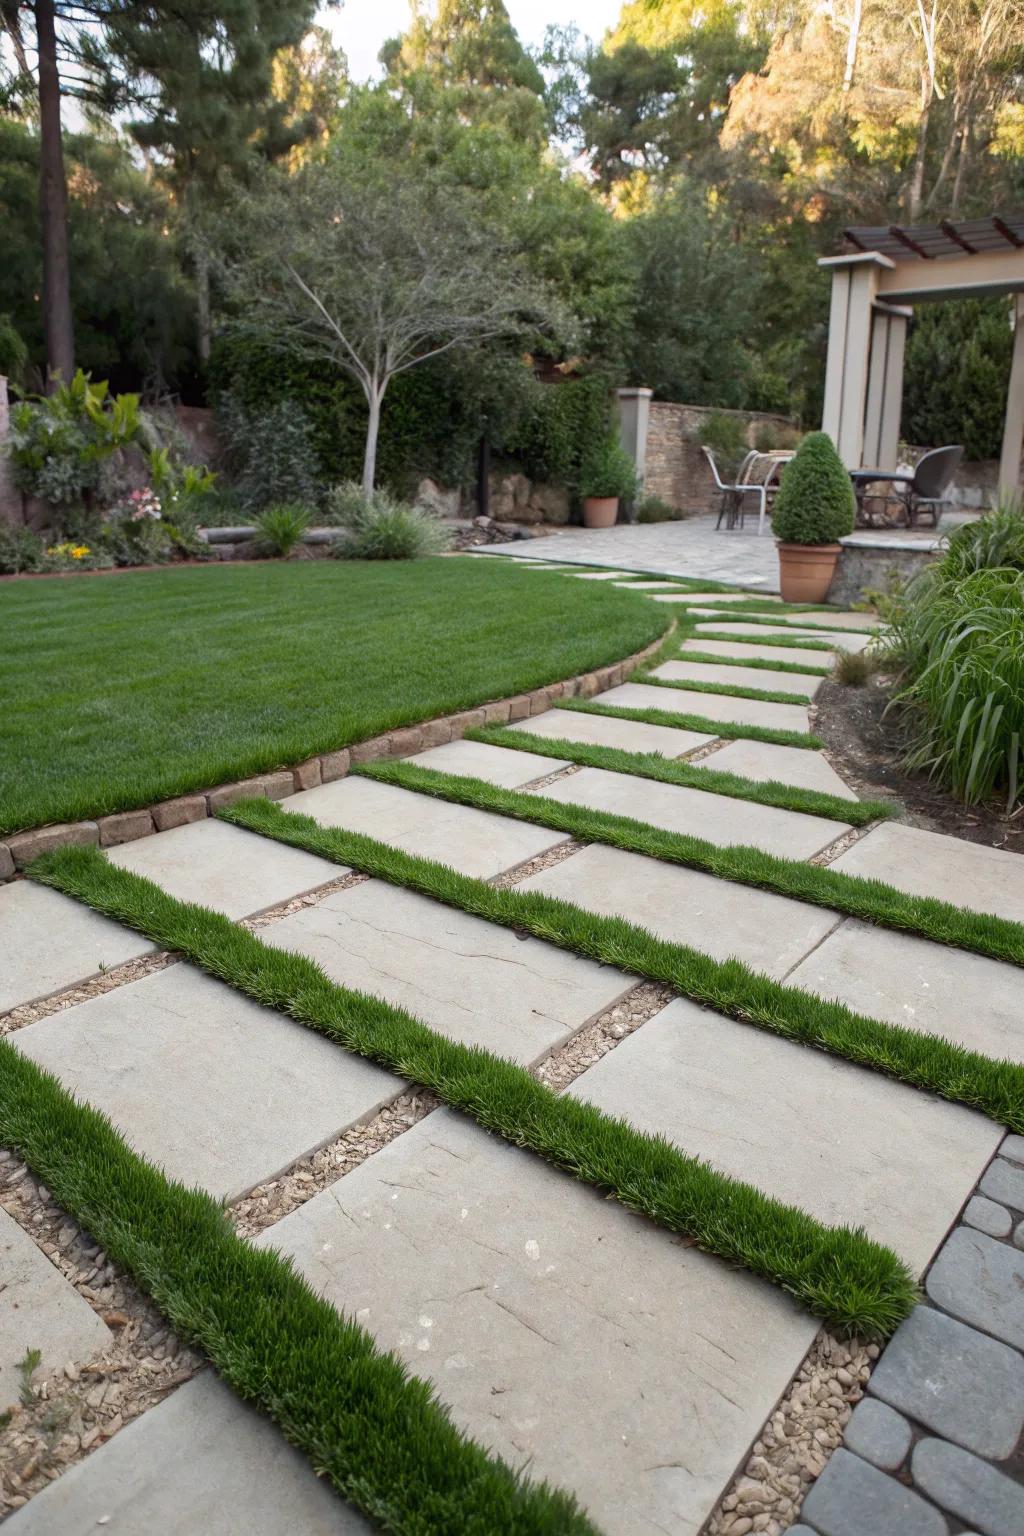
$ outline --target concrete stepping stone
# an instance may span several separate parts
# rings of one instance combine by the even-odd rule
[[[704,769],[731,772],[758,782],[773,780],[785,784],[819,791],[854,801],[858,799],[856,793],[843,781],[822,752],[749,740],[728,741],[712,754],[692,765]]]
[[[283,809],[309,815],[323,826],[338,826],[386,842],[412,855],[437,860],[462,873],[487,879],[568,840],[563,834],[470,807],[447,802],[367,778],[351,777],[296,794],[282,802]]]
[[[412,892],[374,880],[334,894],[261,930],[261,936],[268,944],[310,955],[340,984],[381,997],[409,1012],[446,1036],[531,1065],[617,1001],[636,979],[532,938],[527,938]]]
[[[804,732],[810,730],[807,706],[776,703],[680,689],[669,689],[635,683],[624,683],[599,695],[597,701],[604,705],[699,715],[716,721]]]
[[[205,1532],[217,1536],[370,1536],[371,1528],[356,1511],[347,1506],[270,1421],[235,1397],[209,1370],[196,1377],[129,1424],[101,1448],[70,1468],[6,1520],[5,1536],[78,1536],[103,1528],[122,1536],[196,1536]]]
[[[653,670],[653,675],[672,681],[715,683],[727,687],[740,687],[790,693],[798,697],[813,698],[824,679],[809,674],[799,675],[794,673],[724,664],[720,665],[682,660],[671,660],[661,664]]]
[[[881,621],[876,614],[826,609],[819,614],[792,614],[780,615],[785,623],[799,627],[818,625],[834,630],[843,630],[867,632],[872,633],[884,627]]]
[[[992,913],[1024,924],[1024,860],[1017,854],[922,829],[894,823],[882,823],[835,860],[833,867],[854,875],[881,880],[909,893],[949,901],[974,911]]]
[[[657,601],[674,601],[689,604],[731,605],[755,599],[760,603],[780,603],[782,598],[774,595],[751,592],[728,592],[724,593],[702,592],[680,592],[668,597],[660,597]]]
[[[766,1194],[799,1207],[828,1224],[863,1225],[871,1237],[894,1248],[918,1274],[922,1274],[999,1141],[1000,1129],[979,1113],[924,1095],[905,1085],[678,998],[579,1078],[569,1092],[644,1130],[662,1134],[679,1147],[733,1177],[751,1182]]]
[[[529,1153],[501,1141],[447,1110],[438,1110],[257,1239],[290,1256],[312,1285],[433,1383],[460,1426],[533,1475],[573,1489],[605,1536],[646,1536],[697,1531],[804,1355],[818,1326],[778,1290],[690,1248]]]
[[[848,919],[788,977],[789,983],[829,999],[835,999],[868,1016],[947,1039],[990,1056],[1024,1062],[1024,1032],[1021,1028],[1022,978],[1018,967],[907,934]]]
[[[783,636],[769,625],[727,620],[704,620],[695,628],[698,637],[704,629],[717,634],[733,635],[739,638],[760,637],[763,643],[768,643]],[[814,630],[790,628],[788,632],[806,641],[820,641],[836,649],[855,651],[863,650],[870,642],[870,636],[853,633],[841,633],[830,630]],[[824,652],[816,652],[818,656],[824,658],[821,664],[827,664],[828,659]]]
[[[460,739],[422,752],[409,759],[414,765],[458,776],[474,777],[502,787],[517,788],[547,774],[568,766],[565,761],[507,747]]]
[[[664,591],[668,589],[675,591],[675,584],[670,581],[639,581],[617,580],[613,584],[617,587],[635,591]]]
[[[617,916],[643,927],[660,938],[691,946],[721,961],[734,957],[771,976],[781,978],[838,924],[836,914],[771,893],[611,847],[595,844],[521,882],[517,889],[534,890],[571,902],[598,915]]]
[[[238,827],[210,818],[122,845],[108,851],[112,863],[150,879],[175,898],[209,907],[233,919],[254,914],[298,896],[350,872],[311,854],[279,844]]]
[[[199,1184],[217,1198],[235,1199],[378,1110],[406,1087],[403,1081],[187,965],[181,963],[27,1026],[8,1037],[17,1050],[57,1076],[65,1087],[107,1115],[138,1152],[187,1184]]]
[[[628,572],[612,570],[598,570],[589,572],[575,573],[575,579],[598,581],[620,580],[630,574]]]
[[[38,1349],[42,1356],[39,1379],[70,1361],[82,1362],[103,1351],[113,1341],[111,1330],[15,1220],[0,1207],[0,1413],[18,1401],[23,1379],[16,1367],[29,1350]]]
[[[96,913],[78,901],[26,879],[0,885],[0,1014],[19,1005],[43,999],[134,958],[154,952],[156,946],[132,931]]]
[[[640,753],[653,753],[672,759],[715,741],[713,736],[671,727],[571,710],[551,709],[538,716],[514,723],[514,729],[542,738],[561,739]]]
[[[680,650],[683,655],[689,651],[744,660],[756,660],[788,662],[793,665],[828,669],[833,663],[833,657],[829,652],[802,648],[752,644],[741,641],[719,641],[703,638],[689,638],[682,643]]]
[[[720,845],[746,845],[791,858],[809,858],[851,829],[847,823],[713,794],[685,786],[668,784],[586,766],[576,773],[536,791],[546,798],[628,817],[666,830],[699,837]]]

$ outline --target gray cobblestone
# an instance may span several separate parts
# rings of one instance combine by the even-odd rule
[[[805,1500],[802,1514],[822,1536],[922,1536],[948,1536],[948,1525],[942,1514],[913,1491],[841,1447],[833,1455]]]
[[[915,1448],[912,1463],[914,1477],[923,1490],[944,1507],[964,1520],[973,1522],[988,1536],[1019,1536],[1024,1529],[1024,1487],[977,1457],[957,1447],[935,1439],[924,1439]]]
[[[1024,1210],[1024,1167],[1020,1167],[1002,1157],[996,1157],[985,1173],[980,1184],[981,1192],[996,1201],[1012,1206],[1019,1210]]]
[[[1024,1136],[1011,1134],[1006,1137],[999,1150],[1001,1156],[1013,1162],[1024,1164]]]
[[[1009,1235],[1014,1221],[1006,1208],[983,1196],[975,1196],[969,1202],[964,1212],[964,1221],[972,1227],[996,1238],[1003,1238]]]
[[[847,1448],[883,1471],[895,1471],[902,1463],[910,1448],[912,1433],[911,1427],[902,1416],[884,1403],[868,1397],[858,1405],[845,1431],[844,1442]]]
[[[1024,1252],[965,1227],[960,1227],[953,1232],[930,1271],[926,1284],[927,1294],[936,1304],[972,1325],[1020,1349],[1024,1347]]]
[[[1019,1248],[1024,1250],[1024,1221],[1022,1221],[1015,1230],[1013,1237],[1014,1244]]]

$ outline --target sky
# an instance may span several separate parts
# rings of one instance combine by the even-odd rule
[[[332,31],[336,42],[348,56],[350,78],[359,81],[378,76],[377,52],[387,39],[404,31],[408,23],[410,12],[408,0],[343,0],[341,7],[324,12],[318,19]],[[525,45],[541,45],[548,24],[565,26],[574,23],[583,34],[597,41],[617,20],[622,0],[505,0],[513,24]]]

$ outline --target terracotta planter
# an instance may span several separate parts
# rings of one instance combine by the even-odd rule
[[[777,543],[780,565],[780,588],[783,601],[797,603],[819,602],[824,600],[830,587],[841,548],[840,544],[810,545],[781,542]]]
[[[605,528],[613,526],[616,522],[619,505],[619,497],[590,497],[583,500],[583,511],[584,525],[589,528]]]

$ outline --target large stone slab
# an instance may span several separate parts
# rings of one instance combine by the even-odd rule
[[[952,902],[970,909],[1024,922],[1024,860],[1017,854],[966,841],[962,839],[896,823],[882,823],[840,856],[832,867],[851,874],[882,880],[906,892]]]
[[[33,1349],[41,1351],[40,1373],[42,1377],[71,1360],[81,1362],[104,1350],[113,1338],[109,1328],[7,1212],[0,1209],[0,1412],[18,1401],[22,1381],[16,1365]]]
[[[574,573],[576,579],[599,581],[619,580],[629,574],[629,572],[613,570],[597,570],[583,573],[578,572]]]
[[[679,999],[645,1024],[577,1080],[570,1092],[644,1129],[659,1132],[687,1152],[830,1224],[863,1225],[872,1237],[896,1249],[918,1275],[924,1271],[997,1143],[1001,1130],[981,1114],[925,1096],[907,1086]]]
[[[544,738],[557,739],[609,747],[637,753],[655,753],[670,759],[709,744],[713,736],[666,726],[653,725],[642,722],[562,709],[553,709],[528,719],[515,722],[514,729]]]
[[[665,688],[637,683],[624,683],[599,695],[597,701],[603,705],[701,716],[715,721],[803,732],[810,730],[807,707],[802,705],[775,703],[683,689]]]
[[[760,637],[763,643],[768,644],[779,638],[779,632],[769,625],[727,620],[723,616],[722,620],[706,620],[697,625],[695,633],[699,638],[703,631],[732,635],[743,638]],[[870,636],[849,632],[803,629],[788,625],[788,632],[805,641],[821,641],[835,649],[860,650],[870,644]]]
[[[787,614],[781,616],[788,625],[800,628],[811,628],[818,626],[831,629],[835,631],[874,632],[884,627],[876,614],[829,609],[818,613],[808,614]]]
[[[835,999],[866,1015],[925,1033],[941,1036],[989,1056],[1024,1061],[1024,1030],[1021,1026],[1022,977],[1019,968],[911,935],[848,919],[788,977],[790,983],[829,999]]]
[[[566,761],[504,747],[460,739],[422,752],[411,759],[415,765],[458,776],[474,777],[502,787],[516,788],[567,766]]]
[[[929,1297],[937,1304],[972,1326],[984,1330],[1022,1351],[1024,1344],[1024,1251],[966,1227],[958,1227],[951,1235],[929,1273],[926,1286]]]
[[[834,660],[828,651],[791,646],[761,645],[741,640],[725,641],[691,637],[682,642],[680,649],[683,654],[690,651],[719,656],[753,660],[776,661],[814,668],[829,668]]]
[[[96,913],[81,902],[28,880],[18,880],[0,886],[0,1012],[46,997],[130,960],[154,951],[156,946],[132,931]]]
[[[260,1237],[292,1258],[311,1284],[434,1383],[458,1425],[531,1474],[573,1488],[605,1536],[694,1536],[801,1360],[817,1325],[777,1290],[696,1251],[536,1158],[444,1110],[436,1112]]]
[[[691,604],[705,603],[715,605],[729,605],[756,598],[758,604],[769,603],[781,603],[781,597],[773,594],[735,591],[725,592],[693,592],[685,591],[675,593],[671,599],[659,598],[659,601],[671,600]]]
[[[660,938],[690,946],[719,960],[737,958],[760,971],[780,979],[830,932],[838,920],[836,914],[763,891],[618,849],[595,844],[523,881],[518,889],[541,891],[602,915],[617,916],[644,927]]]
[[[730,687],[741,687],[793,694],[798,697],[813,698],[824,679],[808,674],[801,675],[787,672],[725,664],[719,665],[681,660],[670,660],[654,669],[653,675],[673,681],[713,683]]]
[[[262,911],[340,877],[349,871],[320,858],[215,819],[205,819],[109,850],[110,862],[152,880],[171,895],[183,901],[196,902],[235,919]]]
[[[675,597],[681,597],[676,588],[674,583],[670,581],[640,581],[616,580],[612,585],[635,591],[654,591],[665,592],[667,588],[672,590]]]
[[[261,930],[265,942],[312,956],[338,983],[388,999],[446,1036],[525,1063],[534,1062],[610,1006],[635,983],[635,978],[440,904],[407,890],[372,881],[336,893]]]
[[[858,800],[858,795],[840,777],[822,752],[750,740],[735,740],[724,744],[721,749],[695,763],[695,767],[731,772],[758,782],[774,781],[818,791],[851,800]]]
[[[565,835],[470,807],[447,802],[357,775],[295,795],[281,802],[284,809],[308,815],[324,826],[340,826],[395,846],[410,854],[436,860],[467,875],[488,878],[566,841]]]
[[[103,1528],[122,1536],[347,1536],[370,1536],[371,1527],[337,1496],[326,1481],[318,1478],[306,1458],[289,1444],[271,1422],[237,1399],[211,1372],[204,1372],[127,1426],[99,1450],[75,1465],[7,1519],[5,1536],[79,1536]]]
[[[698,789],[664,783],[608,770],[586,767],[537,791],[543,797],[631,818],[662,829],[701,838],[720,845],[746,845],[791,858],[808,858],[851,829],[846,823],[710,793]]]
[[[164,1167],[170,1177],[201,1186],[219,1198],[233,1199],[340,1134],[346,1127],[374,1113],[405,1087],[403,1081],[182,963],[28,1026],[9,1037],[17,1049],[57,1076],[67,1089],[106,1114],[139,1153]]]

